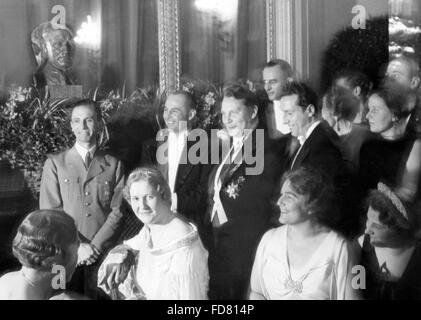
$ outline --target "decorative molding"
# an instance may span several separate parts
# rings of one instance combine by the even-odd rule
[[[280,58],[292,63],[293,56],[292,45],[292,16],[293,0],[267,0],[266,5],[267,27],[267,56],[268,60],[276,58]]]
[[[158,25],[159,47],[159,56],[160,88],[162,92],[169,90],[175,90],[180,88],[180,77],[181,71],[180,50],[179,23],[179,0],[158,0]]]
[[[288,61],[297,73],[297,77],[307,79],[309,76],[309,66],[308,11],[308,0],[266,0],[267,34],[267,60],[278,58]]]
[[[266,31],[267,53],[267,61],[269,61],[275,58],[276,57],[275,50],[275,24],[276,18],[274,8],[275,3],[274,5],[275,0],[267,0],[266,3]]]

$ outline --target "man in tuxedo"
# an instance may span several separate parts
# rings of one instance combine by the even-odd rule
[[[222,155],[220,163],[214,167],[210,175],[208,188],[209,196],[209,203],[207,215],[207,222],[212,225],[213,240],[209,258],[210,285],[209,298],[214,299],[245,299],[250,277],[255,251],[262,235],[271,227],[271,218],[277,214],[275,205],[278,195],[282,163],[278,153],[274,152],[267,143],[267,136],[265,131],[259,127],[258,110],[256,98],[253,92],[241,86],[235,85],[225,89],[221,109],[224,128],[222,143],[228,143],[228,152]],[[256,172],[248,173],[251,168],[259,168]],[[255,158],[252,162],[250,158],[252,154]]]
[[[96,274],[100,256],[104,255],[117,239],[122,219],[120,208],[122,201],[122,190],[124,186],[123,168],[121,162],[112,156],[99,149],[97,142],[101,126],[100,112],[95,102],[88,100],[82,100],[75,103],[71,112],[71,127],[76,139],[75,145],[71,148],[58,154],[50,155],[46,161],[43,169],[40,192],[40,209],[47,209],[62,210],[74,218],[78,229],[81,242],[78,251],[78,267],[69,288],[96,299]]]
[[[267,142],[273,150],[279,153],[282,158],[289,158],[299,142],[293,137],[291,135],[289,127],[284,120],[284,115],[280,104],[280,100],[285,93],[289,84],[293,81],[293,70],[289,63],[284,60],[279,59],[275,59],[268,62],[263,69],[263,82],[266,93],[269,100],[264,108],[260,108],[259,113],[259,118],[261,122],[261,127],[267,131],[268,137]],[[288,168],[283,168],[284,172]]]
[[[339,138],[326,121],[321,120],[317,94],[304,83],[293,82],[290,85],[287,92],[281,99],[281,104],[284,114],[284,121],[289,126],[292,136],[296,137],[299,142],[298,148],[290,159],[288,166],[290,170],[295,170],[301,167],[313,168],[322,172],[325,176],[333,181],[337,196],[337,203],[347,203],[340,207],[340,211],[343,217],[338,217],[339,228],[344,229],[348,228],[347,223],[348,216],[346,212],[349,202],[344,200],[349,198],[352,192],[350,185],[351,181],[349,164],[345,162],[342,149]]]
[[[283,114],[280,105],[280,100],[286,90],[288,83],[292,82],[293,71],[288,62],[280,59],[276,59],[268,62],[263,70],[263,79],[264,87],[270,102],[265,109],[264,117],[268,133],[270,139],[278,139],[290,133],[290,128],[283,122]]]
[[[199,136],[192,137],[191,132],[192,126],[192,122],[196,114],[196,105],[193,97],[190,93],[183,91],[177,91],[168,95],[164,104],[163,117],[166,125],[166,129],[160,131],[155,139],[146,141],[143,147],[141,165],[156,165],[166,179],[170,187],[172,194],[172,209],[176,211],[194,222],[197,226],[203,242],[207,246],[207,232],[202,229],[207,200],[207,182],[210,166],[208,160],[198,163],[192,163],[188,153],[194,144],[202,138]],[[206,135],[204,131],[200,133]]]

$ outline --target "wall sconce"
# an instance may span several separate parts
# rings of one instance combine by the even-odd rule
[[[89,49],[96,51],[100,49],[101,41],[101,30],[99,24],[93,22],[91,17],[89,14],[87,17],[87,22],[83,22],[80,29],[76,32],[75,42],[80,45]]]
[[[198,10],[203,12],[212,14],[224,21],[228,21],[234,19],[237,14],[238,10],[238,0],[196,0],[195,5]]]

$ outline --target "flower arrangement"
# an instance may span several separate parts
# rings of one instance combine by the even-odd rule
[[[69,123],[69,107],[75,99],[52,100],[46,95],[42,94],[34,88],[25,88],[14,86],[9,88],[6,100],[0,103],[0,160],[8,161],[12,168],[22,170],[26,183],[36,200],[38,197],[43,166],[48,154],[59,152],[73,145],[74,139]],[[136,158],[132,151],[141,149],[141,143],[147,138],[154,137],[160,126],[160,110],[165,95],[153,87],[139,88],[128,96],[124,88],[120,91],[102,92],[98,89],[86,95],[99,103],[104,123],[104,129],[100,138],[100,145],[109,149],[126,161]],[[192,93],[197,103],[197,127],[208,129],[219,127],[218,102],[222,96],[221,89],[208,82],[185,82],[181,89]]]
[[[202,128],[200,129],[208,130],[216,128],[220,128],[220,119],[218,110],[219,106],[218,104],[222,99],[223,94],[222,92],[222,88],[217,86],[213,84],[208,81],[184,81],[181,86],[181,90],[188,92],[193,95],[196,103],[196,120],[195,127]]]

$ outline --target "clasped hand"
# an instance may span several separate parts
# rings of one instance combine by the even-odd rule
[[[78,265],[91,265],[96,262],[99,257],[101,253],[94,245],[87,243],[81,243],[78,249]]]

